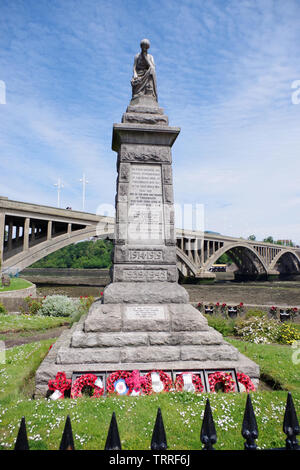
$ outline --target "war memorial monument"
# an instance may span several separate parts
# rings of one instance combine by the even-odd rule
[[[150,371],[163,370],[173,375],[180,372],[200,373],[204,380],[207,371],[234,371],[248,374],[256,387],[259,380],[259,367],[224,340],[221,334],[209,326],[205,317],[189,303],[188,293],[178,282],[176,259],[172,168],[172,147],[180,132],[180,128],[169,126],[168,118],[158,103],[156,72],[153,58],[148,52],[150,45],[149,40],[141,40],[141,53],[135,56],[132,81],[132,98],[120,123],[113,125],[112,148],[117,154],[117,173],[116,216],[113,261],[111,272],[111,282],[104,290],[103,297],[93,303],[87,315],[70,329],[65,330],[49,352],[36,374],[36,396],[46,396],[49,380],[54,378],[57,372],[64,371],[69,379],[76,375],[91,372],[100,377],[104,384],[109,373],[119,370],[130,371],[137,370],[142,374]]]

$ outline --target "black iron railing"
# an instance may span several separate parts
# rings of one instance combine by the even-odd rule
[[[288,393],[283,423],[283,431],[286,436],[285,443],[285,447],[270,450],[300,450],[299,444],[297,440],[297,436],[300,432],[299,425],[291,393]],[[241,433],[245,440],[244,447],[245,450],[257,450],[256,440],[259,434],[255,415],[252,404],[250,394],[247,397]],[[209,400],[207,398],[200,435],[200,439],[203,445],[203,450],[214,450],[214,446],[217,441],[217,435]],[[156,451],[162,451],[167,450],[167,439],[161,409],[158,408],[156,419],[152,435],[151,446],[151,450]],[[115,412],[113,412],[109,428],[104,450],[122,450],[120,437]],[[73,435],[70,417],[67,416],[59,450],[75,450]],[[24,416],[21,421],[20,426],[14,448],[14,450],[30,450],[28,442],[25,419]]]

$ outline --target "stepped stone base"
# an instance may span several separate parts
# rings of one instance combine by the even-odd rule
[[[108,372],[118,370],[133,370],[148,371],[153,369],[189,371],[203,369],[235,369],[250,376],[256,387],[259,380],[259,366],[244,356],[235,348],[225,341],[220,333],[208,326],[206,318],[196,309],[189,304],[166,304],[142,305],[106,304],[96,301],[91,307],[88,314],[69,330],[63,332],[39,368],[36,375],[36,397],[46,396],[49,380],[55,378],[57,372],[64,371],[69,379],[73,372]]]
[[[141,282],[113,282],[106,287],[103,294],[105,304],[171,304],[175,303],[180,304],[184,304],[189,302],[189,296],[186,290],[180,285],[175,282],[153,282],[149,283]]]

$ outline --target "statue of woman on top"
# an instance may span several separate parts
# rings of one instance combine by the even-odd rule
[[[141,52],[136,55],[134,60],[133,75],[131,82],[132,88],[132,99],[136,98],[143,95],[152,96],[157,102],[157,91],[156,76],[154,60],[152,55],[148,54],[148,50],[150,46],[150,43],[148,39],[143,39],[140,44],[141,48]]]

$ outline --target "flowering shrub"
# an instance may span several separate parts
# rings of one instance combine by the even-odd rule
[[[4,305],[2,305],[4,304],[0,302],[0,314],[6,314],[7,312],[7,311]]]
[[[269,311],[269,312],[273,318],[276,318],[277,314],[277,307],[275,306],[271,306],[270,310]]]
[[[265,317],[251,317],[244,320],[239,320],[234,327],[234,331],[236,335],[241,337],[243,340],[258,344],[264,343],[265,344],[276,343],[279,334],[280,326],[279,322],[273,319],[269,320]]]
[[[47,297],[43,299],[42,304],[38,311],[39,315],[50,316],[61,316],[65,317],[69,316],[75,312],[77,312],[81,305],[79,299],[74,300],[64,295],[52,295]]]
[[[243,302],[241,302],[239,303],[241,304],[237,305],[237,309],[238,315],[241,315],[244,311],[244,306]]]
[[[87,313],[90,307],[94,301],[95,300],[93,296],[89,295],[91,296],[81,296],[79,300],[80,300],[80,309],[81,313]]]
[[[294,307],[295,308],[291,308],[287,309],[287,314],[288,312],[291,316],[292,320],[294,320],[294,319],[298,314],[298,308]]]
[[[225,314],[226,310],[227,303],[226,305],[226,303],[222,303],[221,308],[220,309],[223,314]]]
[[[39,309],[41,308],[42,304],[42,300],[38,299],[33,299],[31,294],[30,296],[25,297],[24,300],[26,302],[27,306],[26,312],[25,311],[22,307],[21,309],[22,313],[26,313],[31,315],[35,315],[35,314],[39,313]],[[45,296],[44,299],[46,298]]]
[[[279,343],[292,345],[295,341],[299,341],[300,339],[300,333],[291,325],[287,323],[281,323],[280,328],[279,335],[277,341]]]
[[[266,312],[261,310],[255,309],[249,309],[246,314],[245,317],[245,319],[249,319],[254,317],[258,318],[262,318],[267,316]]]
[[[262,343],[267,344],[275,343],[290,344],[300,339],[300,333],[292,326],[274,319],[269,319],[265,316],[262,317],[251,317],[247,319],[237,321],[234,328],[234,333],[238,336],[240,336],[243,340],[258,344]]]

